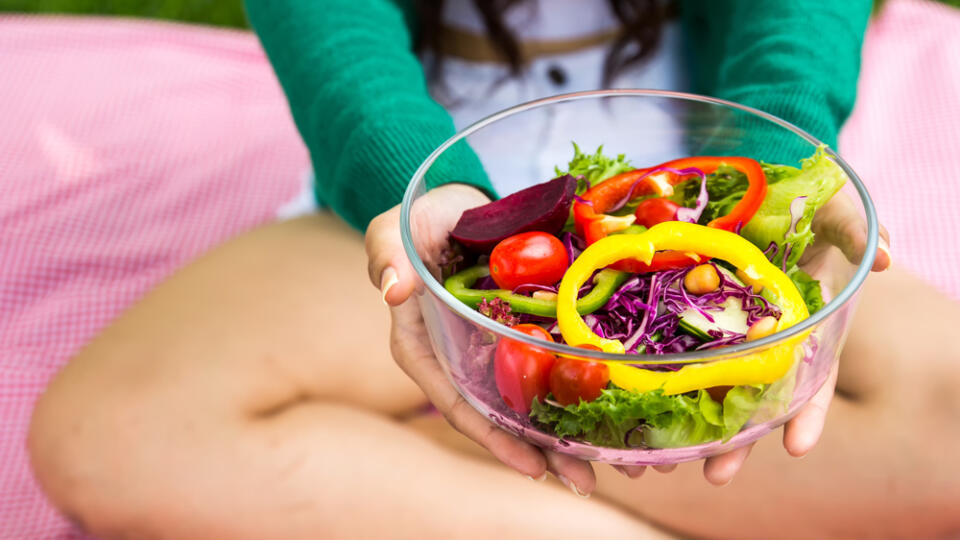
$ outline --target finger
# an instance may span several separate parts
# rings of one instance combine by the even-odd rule
[[[705,460],[703,471],[704,476],[709,483],[718,486],[724,486],[730,483],[752,450],[753,444],[751,444],[720,455],[711,457]]]
[[[596,478],[591,463],[573,457],[547,450],[543,452],[546,457],[548,470],[556,476],[558,480],[570,489],[575,494],[581,497],[589,497],[596,486]]]
[[[663,465],[656,465],[653,467],[657,472],[664,473],[668,473],[672,472],[677,468],[677,464],[665,464]]]
[[[795,457],[801,457],[807,454],[816,444],[820,437],[826,420],[827,412],[833,396],[837,380],[839,363],[835,363],[827,380],[821,388],[796,416],[785,425],[783,439],[783,444],[788,453]]]
[[[812,225],[813,233],[840,249],[852,264],[859,264],[864,256],[868,238],[866,221],[850,199],[845,194],[839,194],[834,197],[817,213]],[[882,271],[889,267],[892,261],[889,246],[889,235],[885,228],[881,226],[876,256],[872,267],[872,271]]]
[[[371,281],[381,292],[382,299],[386,305],[396,306],[406,301],[418,285],[419,280],[404,251],[400,234],[399,205],[373,219],[367,229],[365,236],[365,245],[368,258],[368,275]]]
[[[629,478],[634,479],[638,478],[643,475],[646,469],[646,466],[628,465],[613,465],[613,468],[622,474]]]
[[[883,271],[889,268],[892,263],[892,256],[890,250],[890,238],[887,229],[881,224],[879,228],[879,236],[877,252],[872,269],[872,271]]]
[[[413,302],[408,302],[392,309],[394,325],[391,339],[393,352],[399,366],[417,383],[437,409],[455,429],[485,448],[501,462],[523,474],[535,479],[544,475],[547,470],[547,459],[537,447],[524,442],[496,426],[470,406],[450,383],[430,349],[423,346],[427,336],[423,333],[418,334],[402,330],[406,328],[423,328],[419,310]]]

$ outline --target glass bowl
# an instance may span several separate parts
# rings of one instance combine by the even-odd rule
[[[456,178],[435,178],[457,168],[443,160],[462,155],[466,143],[476,152],[495,188],[501,196],[555,177],[554,165],[564,168],[572,155],[572,140],[589,153],[602,143],[605,155],[625,154],[635,167],[649,166],[685,156],[708,155],[745,155],[759,160],[796,166],[822,145],[818,140],[787,122],[757,110],[722,100],[675,92],[644,90],[610,90],[562,95],[518,105],[469,126],[441,145],[419,167],[406,190],[401,209],[401,235],[406,252],[425,287],[416,294],[433,349],[449,378],[467,402],[496,425],[536,445],[587,460],[618,464],[643,465],[667,464],[700,459],[746,445],[787,422],[825,382],[842,348],[856,304],[857,294],[872,265],[878,238],[878,226],[874,208],[862,181],[844,160],[828,149],[828,153],[850,178],[837,197],[846,198],[868,232],[863,260],[850,261],[834,246],[819,246],[815,256],[800,262],[803,269],[821,282],[826,305],[799,324],[760,340],[717,349],[659,356],[616,355],[541,341],[494,322],[456,299],[438,280],[438,260],[450,226],[435,218],[441,212],[426,195],[431,186]],[[506,406],[496,389],[491,361],[498,341],[505,338],[529,343],[561,355],[635,364],[640,360],[692,364],[739,358],[776,347],[791,347],[794,367],[777,383],[782,399],[762,404],[741,431],[728,440],[677,448],[611,448],[559,437],[536,426],[529,419]]]

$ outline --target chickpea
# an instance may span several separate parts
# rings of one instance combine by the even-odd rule
[[[751,278],[742,270],[738,269],[735,274],[737,277],[747,285],[752,287],[753,294],[758,294],[762,291],[763,287],[759,282]]]
[[[558,294],[548,291],[541,290],[537,290],[532,293],[532,297],[536,299],[549,301],[551,300],[556,301]]]
[[[701,264],[689,271],[684,278],[684,286],[688,292],[697,295],[701,295],[715,291],[719,288],[720,282],[720,278],[714,266],[710,264]]]
[[[752,325],[749,328],[746,334],[746,341],[753,341],[761,339],[774,333],[778,322],[777,319],[771,316],[767,316],[758,320]]]

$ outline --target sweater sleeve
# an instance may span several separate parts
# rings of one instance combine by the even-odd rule
[[[853,108],[859,71],[861,46],[873,3],[868,0],[683,0],[682,9],[689,56],[693,66],[692,80],[695,91],[757,108],[780,117],[807,131],[831,147],[835,147],[839,129]],[[792,154],[785,137],[769,149],[779,155]]]
[[[423,70],[412,49],[412,36],[403,10],[391,0],[246,0],[247,14],[270,59],[288,99],[293,118],[309,150],[316,177],[317,198],[362,231],[373,217],[398,203],[417,166],[455,130],[449,114],[429,96]],[[432,166],[426,178],[430,186],[453,181],[471,184],[492,192],[479,160],[466,144],[457,144]]]

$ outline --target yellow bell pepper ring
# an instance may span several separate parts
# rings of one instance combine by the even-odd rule
[[[557,317],[559,329],[566,342],[574,346],[591,343],[606,352],[623,354],[626,350],[619,340],[601,338],[588,327],[576,310],[577,292],[594,271],[626,258],[649,262],[656,251],[667,250],[697,253],[707,257],[723,259],[740,269],[755,283],[761,285],[777,296],[781,315],[776,327],[776,332],[791,327],[809,316],[805,302],[796,287],[786,274],[767,260],[762,251],[745,239],[735,233],[690,223],[672,221],[659,224],[640,234],[608,236],[589,246],[570,266],[560,284],[557,301]],[[717,386],[771,383],[782,377],[793,364],[796,345],[807,336],[803,334],[759,352],[735,358],[685,366],[678,371],[658,372],[642,369],[616,362],[609,362],[611,382],[624,389],[640,392],[661,388],[669,395]]]

